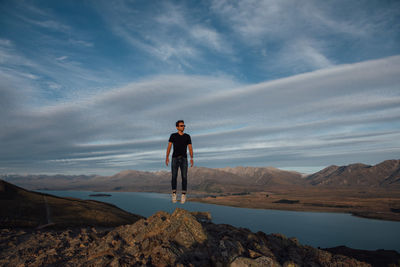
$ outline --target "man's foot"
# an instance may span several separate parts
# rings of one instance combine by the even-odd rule
[[[172,193],[172,202],[175,203],[177,202],[177,197],[176,193]]]
[[[184,204],[186,200],[186,194],[182,194],[181,197],[181,204]]]

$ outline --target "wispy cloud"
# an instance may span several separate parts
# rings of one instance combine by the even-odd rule
[[[62,56],[57,58],[56,59],[56,60],[61,61],[62,61],[68,58],[68,56]]]
[[[72,39],[68,39],[68,43],[73,44],[71,45],[76,45],[81,46],[88,47],[90,48],[94,46],[95,45],[91,42],[83,40]]]
[[[12,45],[12,42],[10,40],[4,39],[0,39],[0,45],[3,46],[8,47]]]
[[[19,77],[18,84],[24,79],[33,80],[37,83],[36,87],[32,85],[28,86],[39,94],[43,94],[43,88],[56,89],[63,87],[76,87],[78,84],[99,83],[104,81],[95,71],[86,69],[81,63],[71,60],[66,56],[56,57],[52,55],[46,55],[41,57],[39,62],[29,58],[19,52],[16,46],[10,42],[5,46],[0,44],[0,71],[3,75],[8,77],[13,80]],[[64,92],[66,97],[73,92]],[[29,82],[28,80],[23,83]]]
[[[394,1],[389,2],[387,6],[379,6],[375,5],[369,9],[368,2],[356,2],[340,1],[335,3],[311,1],[306,1],[301,4],[290,0],[263,0],[259,1],[247,0],[236,2],[225,0],[214,0],[212,3],[212,10],[216,13],[223,17],[230,26],[243,37],[245,41],[254,44],[269,39],[275,38],[286,39],[289,37],[304,37],[310,34],[331,32],[331,34],[340,33],[344,33],[353,36],[368,36],[380,30],[388,31],[386,27],[393,23],[397,24],[399,23],[394,17],[399,14],[396,9],[400,5]]]
[[[303,40],[299,39],[292,42],[283,47],[278,56],[279,60],[278,61],[277,66],[283,69],[288,68],[297,73],[302,73],[307,71],[327,68],[335,65],[332,60],[328,59],[324,52],[323,48],[317,42],[313,40]]]
[[[333,3],[327,2],[307,1],[300,3],[289,0],[265,0],[259,1],[247,0],[234,2],[225,0],[213,0],[212,9],[215,14],[220,17],[225,26],[231,29],[234,38],[245,46],[258,50],[260,55],[264,56],[266,70],[271,71],[270,64],[274,65],[275,71],[282,71],[290,69],[294,73],[301,73],[324,68],[337,64],[337,54],[332,54],[332,50],[339,50],[339,53],[352,54],[342,50],[352,51],[356,55],[361,47],[358,43],[363,42],[363,50],[373,46],[377,42],[384,46],[384,42],[377,41],[377,35],[394,45],[394,34],[391,29],[400,23],[396,18],[399,14],[400,4],[394,0],[381,6],[366,2],[355,2],[341,1]],[[346,46],[342,48],[344,39]],[[372,53],[369,58],[374,58]]]
[[[21,17],[25,22],[32,25],[39,26],[43,28],[60,32],[67,33],[71,31],[71,29],[69,26],[65,25],[53,20],[37,20],[24,17]]]
[[[162,2],[150,16],[139,15],[134,4],[132,5],[125,1],[120,1],[110,10],[108,4],[99,10],[111,29],[115,34],[121,37],[133,46],[142,50],[154,57],[171,64],[180,64],[191,69],[193,61],[204,61],[205,52],[204,49],[208,49],[207,53],[214,52],[227,54],[232,50],[230,44],[225,41],[223,36],[215,29],[205,24],[201,24],[190,16],[193,16],[184,5],[179,5],[168,2]]]
[[[36,6],[25,1],[22,1],[16,5],[12,11],[8,11],[16,17],[23,23],[27,26],[37,26],[48,30],[55,31],[63,33],[71,33],[71,27],[65,23],[61,22],[57,17],[57,16],[52,13],[50,9],[40,8],[36,7]],[[22,10],[24,12],[17,12]]]

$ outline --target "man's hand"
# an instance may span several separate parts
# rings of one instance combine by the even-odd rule
[[[165,161],[166,165],[167,167],[169,163],[169,157],[167,157]]]
[[[190,156],[191,160],[190,158],[191,167],[193,167],[194,164],[193,159],[193,151],[192,144],[188,144],[188,145]]]

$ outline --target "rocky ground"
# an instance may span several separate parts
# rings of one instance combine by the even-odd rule
[[[367,263],[359,261],[353,258],[302,245],[295,239],[290,239],[278,234],[253,233],[246,229],[220,224],[213,224],[209,213],[194,213],[178,208],[171,214],[161,211],[146,219],[141,219],[135,223],[113,228],[73,228],[65,230],[44,228],[39,230],[5,229],[0,230],[0,266],[7,266],[343,266],[372,266]]]

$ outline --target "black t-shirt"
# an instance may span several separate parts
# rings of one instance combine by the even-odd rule
[[[168,141],[173,143],[173,152],[172,157],[175,157],[182,156],[185,158],[187,158],[187,146],[188,144],[192,144],[190,135],[189,135],[185,133],[182,135],[181,135],[178,133],[172,133]]]

